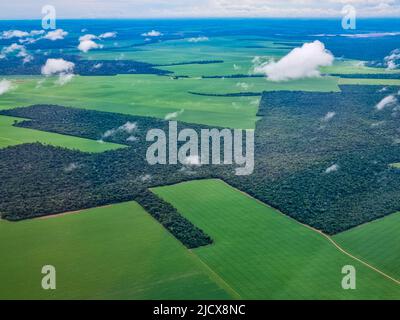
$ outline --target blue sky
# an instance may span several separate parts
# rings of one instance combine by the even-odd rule
[[[363,17],[377,16],[382,17],[400,17],[400,0],[278,0],[156,0],[1,0],[0,7],[0,19],[41,19],[41,7],[47,4],[55,6],[58,18],[126,18],[173,17],[336,17],[341,15],[341,9],[348,3],[356,8],[358,16]]]

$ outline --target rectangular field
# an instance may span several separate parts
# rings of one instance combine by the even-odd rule
[[[365,266],[343,253],[321,234],[283,215],[277,211],[234,189],[219,180],[204,180],[157,188],[152,191],[176,207],[182,214],[212,237],[215,241],[214,245],[193,250],[195,254],[227,283],[244,299],[374,299],[379,298],[400,299],[400,286]],[[353,265],[357,271],[357,290],[345,290],[341,288],[342,275],[341,270],[344,265]]]
[[[364,258],[372,265],[376,267],[379,266],[383,271],[400,280],[400,212],[398,212],[381,219],[365,224],[345,232],[339,234],[334,237],[336,241],[348,249],[355,256]]]
[[[82,211],[78,213],[14,223],[0,221],[0,255],[2,259],[0,266],[0,299],[220,299],[225,299],[233,297],[223,289],[224,285],[191,253],[135,202],[129,202],[116,205]],[[56,269],[57,290],[44,291],[41,287],[41,270],[44,265],[53,265]]]
[[[77,150],[85,152],[91,152],[95,153],[107,151],[125,147],[126,146],[107,142],[101,143],[97,141],[83,138],[70,136],[54,133],[17,127],[13,126],[14,122],[22,121],[23,119],[5,116],[0,116],[0,148],[26,143],[32,143],[39,142],[45,144]]]

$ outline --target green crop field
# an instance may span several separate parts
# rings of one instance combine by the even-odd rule
[[[200,261],[136,203],[129,202],[111,206],[81,211],[79,213],[15,223],[0,221],[0,251],[2,259],[0,266],[0,299],[167,299],[224,299],[233,297],[225,292],[225,285],[203,265]],[[52,265],[56,268],[57,290],[44,291],[41,287],[41,270],[44,265]]]
[[[121,145],[110,143],[100,142],[88,139],[41,131],[24,128],[14,127],[13,125],[15,121],[20,121],[22,119],[5,116],[0,116],[0,148],[19,144],[39,142],[45,144],[79,150],[85,152],[102,152],[125,147]]]
[[[186,79],[173,80],[168,77],[164,77],[152,75],[121,75],[117,76],[89,77],[76,77],[69,83],[63,86],[54,86],[54,78],[48,78],[39,88],[37,84],[41,77],[28,77],[14,78],[14,82],[18,83],[16,89],[0,97],[0,109],[37,104],[54,104],[135,115],[148,116],[162,118],[172,113],[177,113],[176,119],[187,122],[237,128],[254,128],[259,99],[258,97],[213,97],[192,95],[187,91],[219,92],[221,88],[226,88],[224,83],[221,79],[201,80],[192,78]],[[241,91],[232,83],[232,92]]]
[[[376,267],[380,267],[383,271],[395,278],[400,280],[400,213],[396,213],[381,219],[360,226],[345,232],[339,234],[334,237],[336,241],[346,247],[353,254],[358,257],[366,260],[372,265]]]
[[[0,97],[0,109],[4,109],[35,104],[54,104],[135,115],[155,117],[163,119],[169,114],[176,113],[176,119],[185,122],[225,127],[248,129],[254,128],[257,120],[256,114],[258,110],[259,97],[221,97],[193,95],[188,92],[220,94],[243,92],[258,92],[276,90],[339,91],[336,78],[330,77],[318,79],[309,79],[280,83],[268,81],[263,78],[237,79],[213,79],[187,78],[174,80],[169,77],[150,75],[117,75],[119,76],[87,77],[76,76],[70,83],[63,86],[54,86],[54,78],[49,78],[38,87],[37,83],[43,78],[39,77],[15,77],[10,79],[17,83],[16,89]]]
[[[228,186],[220,180],[203,180],[152,189],[155,193],[176,207],[183,215],[210,235],[216,241],[212,246],[195,249],[193,252],[243,298],[248,299],[374,299],[379,298],[400,299],[400,286],[341,252],[325,237],[319,233],[304,226],[273,209]],[[357,271],[357,290],[345,290],[341,289],[342,269],[344,265],[353,265]]]

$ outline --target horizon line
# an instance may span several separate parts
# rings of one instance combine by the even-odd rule
[[[249,17],[233,16],[225,17],[213,16],[195,17],[191,16],[173,17],[108,17],[69,17],[57,18],[57,20],[123,20],[185,20],[183,19],[192,20],[200,20],[223,19],[279,19],[302,20],[306,19],[319,20],[331,20],[340,19],[343,17],[339,15],[337,16],[331,16],[327,17],[321,16],[320,17],[300,16],[292,17],[294,16],[265,16]],[[399,19],[400,16],[360,16],[356,18],[366,20],[371,19]],[[40,21],[43,19],[37,18],[0,18],[0,21]]]

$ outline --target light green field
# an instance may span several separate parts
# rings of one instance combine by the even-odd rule
[[[400,86],[400,79],[369,79],[365,78],[361,79],[351,78],[339,78],[339,85],[377,85],[396,86]]]
[[[162,299],[225,299],[233,297],[220,287],[224,286],[200,261],[136,203],[130,202],[111,206],[87,210],[78,213],[57,217],[13,223],[0,220],[0,254],[2,258],[0,266],[0,299]],[[57,272],[57,289],[48,291],[41,289],[41,270],[44,265],[53,265]]]
[[[178,112],[178,120],[194,123],[207,124],[217,126],[225,126],[235,128],[254,128],[259,101],[257,97],[215,97],[197,96],[187,93],[191,90],[196,91],[200,89],[204,91],[218,92],[220,88],[224,88],[224,82],[189,79],[172,80],[168,77],[164,77],[152,75],[118,75],[120,76],[88,77],[76,77],[69,83],[63,86],[54,86],[54,78],[49,78],[38,88],[37,83],[42,77],[22,77],[14,80],[17,85],[16,89],[0,97],[0,109],[30,105],[40,103],[54,104],[135,115],[163,118],[168,114]],[[233,86],[232,91],[236,91]]]
[[[103,143],[93,140],[70,136],[47,132],[25,128],[14,127],[13,125],[15,121],[21,121],[24,119],[5,116],[0,116],[0,148],[26,143],[30,143],[39,142],[45,144],[78,150],[85,152],[92,152],[94,153],[117,149],[126,146],[110,143]]]
[[[379,266],[382,270],[393,277],[400,279],[400,212],[386,217],[357,227],[348,231],[339,234],[334,237],[336,241],[346,247],[353,254],[366,260],[375,267]]]
[[[353,60],[336,60],[332,66],[324,67],[321,68],[321,72],[325,73],[336,74],[396,74],[400,73],[400,70],[388,70],[384,68],[376,68],[364,66],[361,61]]]
[[[157,188],[153,191],[178,209],[180,213],[201,228],[215,240],[215,244],[209,247],[200,248],[193,251],[198,257],[214,271],[243,298],[250,299],[400,299],[400,286],[341,252],[326,238],[317,232],[306,227],[217,180],[204,180]],[[341,271],[344,265],[354,265],[357,271],[357,290],[342,290],[341,285],[342,276]]]
[[[389,165],[392,167],[398,169],[400,169],[400,163],[394,163]]]
[[[258,110],[259,97],[223,97],[190,95],[189,91],[202,93],[221,94],[243,92],[258,92],[274,90],[335,91],[339,90],[336,78],[330,77],[284,82],[280,83],[267,81],[263,78],[239,79],[206,79],[194,78],[173,80],[169,77],[150,75],[119,75],[112,77],[83,77],[77,76],[69,83],[63,86],[54,86],[54,78],[48,79],[38,87],[37,83],[43,79],[39,77],[15,77],[10,79],[16,84],[16,89],[0,96],[0,109],[37,104],[53,104],[143,116],[150,116],[164,119],[168,114],[177,113],[176,119],[181,121],[216,126],[235,128],[250,129],[254,128],[257,120],[256,114]]]

